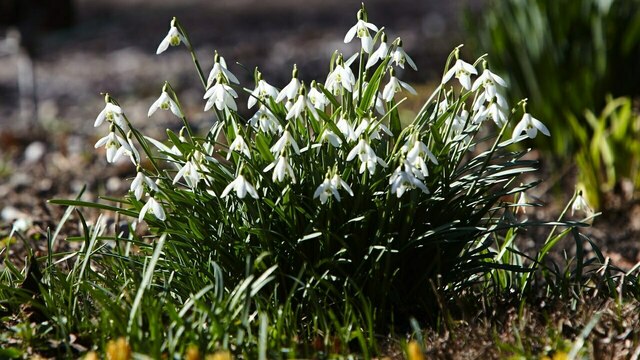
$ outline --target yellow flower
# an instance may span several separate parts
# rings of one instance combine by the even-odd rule
[[[206,356],[205,360],[233,360],[233,358],[230,352],[228,351],[218,351],[218,352]]]
[[[185,356],[185,360],[199,360],[201,359],[199,350],[197,346],[195,345],[189,345],[186,351]]]
[[[112,360],[131,360],[131,349],[127,341],[124,337],[121,337],[116,340],[112,340],[108,342],[106,351],[107,359]]]
[[[418,342],[414,340],[413,340],[408,343],[407,348],[407,359],[410,360],[425,360],[425,358]]]
[[[94,351],[90,351],[85,355],[84,360],[99,360],[99,358],[96,352]]]

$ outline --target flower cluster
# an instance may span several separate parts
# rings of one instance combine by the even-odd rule
[[[439,165],[438,156],[447,156],[444,150],[431,148],[443,139],[469,147],[474,134],[485,119],[491,119],[501,130],[508,123],[510,111],[502,92],[507,85],[503,79],[489,70],[485,60],[481,59],[473,65],[459,58],[459,47],[452,54],[456,61],[444,74],[437,98],[431,100],[435,109],[429,114],[423,109],[412,125],[403,129],[398,117],[396,100],[402,92],[417,94],[412,86],[398,79],[395,69],[409,67],[417,71],[416,63],[407,55],[400,39],[389,42],[384,30],[369,22],[364,8],[358,12],[356,24],[345,35],[344,42],[349,43],[356,37],[361,40],[359,51],[347,58],[336,52],[324,83],[302,81],[294,64],[291,80],[280,90],[268,83],[256,68],[254,89],[241,88],[239,80],[230,70],[224,58],[215,51],[213,66],[207,78],[200,73],[204,86],[205,112],[214,111],[218,121],[204,139],[195,138],[175,93],[167,81],[164,85],[160,97],[149,107],[148,116],[152,116],[158,109],[169,110],[185,123],[182,133],[170,137],[171,147],[158,140],[135,136],[121,108],[107,94],[105,107],[94,122],[97,127],[106,121],[110,124],[110,133],[98,141],[96,147],[105,146],[108,162],[114,162],[126,154],[140,170],[130,186],[134,199],[141,200],[146,193],[147,201],[140,211],[140,221],[149,213],[161,220],[167,218],[161,201],[163,190],[160,180],[166,172],[152,173],[142,168],[140,155],[133,143],[134,137],[145,144],[152,143],[177,170],[170,183],[186,191],[228,199],[233,193],[238,199],[280,196],[299,183],[298,191],[305,191],[311,182],[311,191],[303,195],[319,200],[322,205],[342,201],[344,192],[353,198],[356,188],[384,185],[376,194],[387,193],[399,198],[414,190],[426,196],[430,194],[430,167]],[[520,141],[522,132],[532,139],[539,131],[548,136],[550,132],[541,122],[526,112],[513,131],[512,142]],[[188,38],[174,18],[168,33],[159,46],[157,54],[183,43],[191,50]],[[469,107],[457,98],[453,90],[445,91],[445,85],[454,77],[459,81],[463,92],[473,95]],[[238,91],[248,93],[247,109],[258,108],[246,122],[238,114]],[[434,130],[434,123],[443,121],[448,125]],[[328,167],[329,171],[322,177],[318,169]],[[482,73],[478,76],[477,63],[482,63]],[[359,64],[356,77],[353,64]]]

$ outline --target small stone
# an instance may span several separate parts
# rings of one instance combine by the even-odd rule
[[[28,145],[24,152],[25,163],[30,164],[37,162],[42,159],[46,152],[46,145],[42,142],[36,141]]]

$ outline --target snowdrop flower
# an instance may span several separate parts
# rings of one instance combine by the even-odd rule
[[[379,61],[386,57],[389,51],[389,47],[387,43],[387,37],[384,31],[381,35],[381,41],[380,45],[377,50],[370,55],[366,64],[365,68],[368,69],[372,67]]]
[[[315,192],[313,197],[314,199],[319,197],[322,204],[325,204],[331,195],[335,197],[337,201],[341,201],[340,195],[337,190],[333,185],[329,178],[325,178],[322,184],[318,186]]]
[[[288,130],[285,130],[283,134],[279,140],[270,148],[271,152],[275,155],[278,154],[282,154],[287,147],[291,146],[296,154],[301,154],[297,143]]]
[[[384,115],[385,113],[384,103],[380,92],[377,92],[375,99],[375,108],[377,112],[381,115]],[[353,98],[354,102],[360,101],[359,100],[359,90],[356,86],[353,93]],[[363,89],[366,90],[368,85],[368,82],[363,82]]]
[[[492,101],[488,107],[485,111],[486,112],[486,116],[490,116],[497,126],[502,127],[507,121],[507,117],[505,109],[499,105],[497,101]]]
[[[579,191],[579,192],[572,204],[572,215],[573,217],[575,211],[581,211],[585,213],[586,214],[591,214],[594,212],[593,211],[589,206],[586,200],[583,196],[581,191]]]
[[[395,77],[395,73],[393,69],[391,69],[390,76],[390,80],[388,84],[384,87],[382,95],[382,99],[387,102],[389,102],[393,100],[395,94],[400,91],[404,88],[413,95],[417,95],[417,93],[413,87],[406,83],[401,81]]]
[[[311,85],[311,89],[307,96],[309,100],[315,108],[319,110],[324,111],[325,107],[329,104],[329,101],[325,94],[320,90],[318,88],[314,81]]]
[[[336,124],[336,125],[346,139],[350,142],[354,142],[359,139],[355,132],[353,125],[343,117],[341,117],[337,123]]]
[[[159,190],[155,182],[150,178],[145,175],[141,172],[138,172],[131,184],[130,189],[133,192],[136,199],[140,201],[145,190],[145,184],[151,191],[158,192]]]
[[[288,120],[292,118],[299,118],[305,109],[309,110],[313,115],[315,119],[320,119],[316,109],[313,104],[308,98],[305,93],[304,88],[302,88],[295,102],[291,107],[287,113],[286,118]]]
[[[409,167],[411,173],[418,178],[423,179],[427,177],[429,173],[428,171],[427,160],[428,160],[437,165],[438,164],[437,160],[433,154],[428,148],[425,144],[420,141],[415,141],[413,146],[408,152],[406,158],[407,165],[411,165]]]
[[[121,146],[117,151],[114,157],[114,161],[116,161],[123,155],[127,155],[131,161],[134,165],[138,165],[140,160],[140,156],[132,140],[132,133],[133,132],[129,131],[126,139],[128,146]]]
[[[550,133],[547,127],[541,122],[537,119],[533,117],[528,113],[525,113],[522,118],[520,122],[515,126],[512,136],[512,140],[516,140],[520,136],[522,132],[526,132],[527,136],[532,139],[537,136],[538,131],[542,132],[545,136],[550,136]]]
[[[176,103],[169,95],[164,89],[160,96],[151,106],[148,111],[148,117],[154,114],[159,108],[163,110],[168,110],[170,109],[173,114],[180,118],[184,117],[183,116],[182,112]]]
[[[293,100],[298,93],[302,83],[298,79],[298,72],[297,67],[295,64],[292,73],[292,78],[290,82],[282,89],[276,98],[276,102],[281,102],[286,99],[289,100]]]
[[[215,81],[219,82],[232,83],[239,84],[237,77],[227,69],[227,64],[223,57],[219,55],[216,50],[214,57],[214,64],[212,69],[208,77],[207,84],[208,88]]]
[[[235,90],[226,84],[218,83],[208,89],[203,98],[208,100],[203,111],[207,111],[215,105],[216,108],[221,111],[228,108],[232,110],[237,111],[237,107],[234,99],[238,97],[238,96]]]
[[[336,175],[335,173],[331,179],[332,186],[338,189],[344,188],[344,189],[350,196],[354,196],[353,192],[350,186],[336,173]]]
[[[160,54],[166,50],[170,46],[178,46],[182,42],[187,44],[187,40],[179,31],[175,25],[176,18],[174,18],[171,23],[169,31],[163,40],[162,40],[157,49],[156,54]]]
[[[184,166],[180,169],[174,178],[172,183],[175,184],[182,178],[184,178],[187,184],[191,188],[195,188],[198,184],[201,179],[201,176],[198,170],[198,165],[193,161],[195,160],[191,160],[186,162]]]
[[[106,120],[117,125],[122,129],[125,130],[127,126],[123,116],[123,112],[120,107],[110,102],[106,102],[105,107],[99,114],[96,119],[94,123],[94,127],[98,127]]]
[[[296,183],[296,180],[294,172],[286,157],[281,155],[279,158],[267,166],[263,171],[267,172],[273,169],[272,180],[275,182],[282,182],[287,176],[290,177],[293,183]]]
[[[418,188],[423,191],[424,194],[429,194],[429,190],[427,188],[419,179],[415,177],[410,173],[402,170],[402,167],[398,167],[391,176],[389,182],[391,186],[391,193],[396,195],[399,199],[407,190]]]
[[[371,147],[364,139],[360,139],[359,143],[350,151],[347,157],[346,161],[352,161],[357,155],[361,165],[358,171],[362,174],[367,169],[372,176],[375,172],[377,163],[383,167],[385,167],[388,165],[383,160],[376,155],[374,151]]]
[[[114,163],[123,153],[122,151],[118,151],[122,148],[133,153],[128,142],[120,136],[115,133],[112,128],[109,134],[100,139],[95,143],[94,147],[97,148],[104,146],[106,151],[107,162]]]
[[[274,99],[278,97],[279,93],[277,89],[273,86],[269,84],[261,78],[261,74],[258,72],[258,77],[259,79],[254,90],[250,94],[247,104],[248,108],[252,108],[259,100],[262,102],[266,102],[268,96]]]
[[[325,128],[323,132],[321,137],[321,141],[327,141],[332,145],[337,148],[338,148],[342,145],[342,141],[339,136],[334,133],[333,131],[328,128]]]
[[[348,43],[352,41],[355,36],[361,39],[361,42],[363,50],[368,53],[371,53],[373,46],[373,40],[369,32],[371,30],[377,33],[378,31],[378,27],[371,23],[364,21],[365,15],[363,9],[358,11],[357,16],[358,21],[353,27],[349,29],[345,36],[344,43]]]
[[[451,67],[443,77],[442,84],[446,83],[455,75],[464,89],[469,90],[472,88],[471,83],[471,75],[477,75],[477,71],[474,66],[462,60],[457,59],[453,67]]]
[[[516,208],[515,212],[516,214],[521,213],[526,214],[526,209],[529,205],[524,191],[521,191],[518,196],[518,198],[515,204],[514,205]]]
[[[504,79],[485,68],[480,76],[476,80],[473,84],[471,90],[476,91],[481,85],[485,90],[489,99],[495,96],[497,92],[496,84],[506,89],[507,85]]]
[[[342,58],[339,57],[333,71],[329,74],[325,83],[325,88],[331,92],[332,94],[337,95],[341,93],[342,89],[345,89],[350,92],[353,92],[353,87],[356,82],[355,76],[349,67],[345,66],[342,62]]]
[[[239,198],[242,199],[248,194],[254,199],[258,199],[258,195],[254,186],[245,179],[243,175],[237,175],[239,176],[226,186],[221,195],[221,199],[227,197],[231,190],[234,190]]]
[[[250,151],[248,146],[244,140],[242,136],[238,135],[234,140],[229,147],[226,159],[229,160],[233,151],[244,154],[246,157],[250,159],[251,157]]]
[[[361,122],[354,132],[356,138],[359,138],[361,135],[366,133],[370,139],[375,140],[380,139],[380,130],[381,130],[390,136],[393,136],[392,132],[383,124],[374,120],[370,124],[370,120],[367,118],[362,118]]]
[[[277,119],[270,109],[263,105],[261,105],[259,109],[249,121],[250,124],[255,128],[257,128],[266,133],[270,133],[274,134],[280,131],[281,127]]]
[[[139,222],[142,222],[148,212],[149,213],[153,214],[157,219],[162,221],[166,220],[166,216],[164,210],[155,198],[151,196],[143,207],[140,211],[138,219]]]
[[[341,201],[341,197],[338,191],[340,188],[344,188],[352,197],[353,193],[349,185],[341,179],[339,175],[335,174],[331,179],[327,176],[324,180],[322,184],[318,186],[318,187],[314,193],[314,199],[319,197],[322,204],[325,204],[329,198],[333,195],[335,199],[339,202]]]
[[[411,68],[415,71],[417,71],[417,67],[416,65],[409,55],[407,55],[402,46],[402,41],[399,37],[394,42],[396,46],[391,55],[391,62],[393,62],[399,67],[404,69],[405,62],[408,63]]]

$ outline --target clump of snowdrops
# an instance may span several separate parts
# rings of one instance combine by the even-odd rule
[[[149,107],[149,118],[166,109],[184,126],[177,134],[167,129],[167,139],[153,139],[137,131],[135,124],[143,119],[130,119],[110,94],[105,96],[106,105],[94,123],[107,134],[95,144],[105,148],[108,163],[128,158],[137,168],[128,196],[116,199],[118,206],[67,201],[63,203],[111,209],[130,219],[130,230],[145,222],[149,226],[146,236],[132,230],[107,237],[132,253],[131,244],[138,245],[144,260],[133,262],[144,274],[138,295],[131,303],[128,331],[140,325],[134,314],[147,295],[160,290],[162,300],[174,304],[181,317],[194,313],[213,315],[227,310],[235,330],[221,337],[195,337],[205,348],[229,347],[232,339],[240,345],[259,318],[261,341],[282,335],[312,339],[322,333],[327,343],[335,336],[346,342],[357,339],[365,350],[373,334],[415,316],[426,315],[435,309],[436,290],[459,291],[494,269],[525,270],[524,265],[501,263],[509,247],[502,245],[506,234],[512,237],[527,223],[514,211],[531,206],[524,193],[537,182],[523,183],[520,175],[535,171],[535,161],[521,159],[529,150],[510,150],[510,145],[539,133],[550,136],[548,129],[526,111],[526,100],[510,108],[505,99],[507,85],[482,57],[472,63],[463,60],[457,47],[447,59],[441,83],[412,119],[402,119],[398,109],[405,97],[417,94],[413,88],[398,78],[404,72],[418,70],[399,39],[390,39],[386,30],[369,22],[364,6],[357,14],[356,24],[346,32],[344,43],[360,42],[356,54],[333,53],[327,78],[304,83],[294,64],[291,81],[280,89],[270,84],[256,68],[252,85],[241,86],[234,72],[242,70],[216,52],[210,73],[203,72],[186,31],[175,18],[156,53],[183,46],[189,51],[202,84],[203,111],[212,115],[211,129],[204,133],[195,133],[176,91],[167,81],[161,87],[159,98]],[[238,109],[246,106],[254,115],[244,119]],[[213,333],[220,325],[199,328],[198,332]],[[242,92],[249,94],[247,103],[238,102]],[[184,320],[172,315],[172,327]],[[175,330],[168,338],[173,339],[182,332]]]

